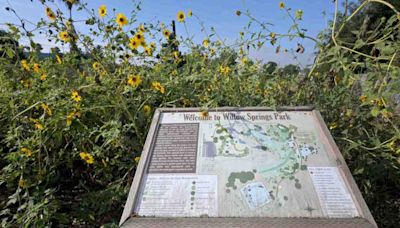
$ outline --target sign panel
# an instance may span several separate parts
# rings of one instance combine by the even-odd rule
[[[142,161],[141,177],[137,184],[137,192],[132,204],[132,213],[140,217],[178,218],[197,217],[251,217],[292,218],[354,218],[363,216],[363,212],[342,169],[343,164],[333,150],[332,142],[327,137],[318,115],[315,111],[287,111],[245,110],[213,110],[206,113],[197,110],[160,112],[153,133],[146,157],[146,161]]]

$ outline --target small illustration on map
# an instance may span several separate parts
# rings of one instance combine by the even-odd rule
[[[268,190],[264,185],[263,183],[259,182],[254,182],[248,184],[244,186],[241,190],[242,195],[250,208],[251,209],[255,209],[260,207],[270,202],[271,200],[270,194]]]
[[[233,188],[231,189],[235,190],[237,189],[237,185],[235,183],[236,179],[240,181],[239,182],[244,184],[248,182],[253,180],[255,176],[254,173],[256,173],[256,170],[252,170],[254,171],[247,171],[249,172],[244,171],[238,172],[231,172],[228,178],[228,182],[226,183],[226,187],[229,188]],[[230,189],[226,189],[228,190]]]
[[[216,156],[216,147],[214,143],[212,142],[206,141],[203,143],[203,147],[202,156],[205,157],[212,158]]]

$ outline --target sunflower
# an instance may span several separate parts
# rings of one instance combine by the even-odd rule
[[[225,66],[220,66],[220,73],[225,75],[229,74],[229,73],[231,69],[227,66],[223,67]]]
[[[240,60],[242,65],[246,65],[248,63],[248,59],[249,58],[245,57]]]
[[[123,13],[119,13],[118,15],[117,13],[116,22],[120,27],[121,27],[128,24],[128,21],[126,17]]]
[[[62,31],[59,33],[59,37],[62,41],[66,42],[69,42],[70,41],[70,37],[67,31]]]
[[[32,151],[30,149],[23,147],[22,149],[21,147],[21,152],[24,154],[29,157],[32,156]]]
[[[140,159],[140,157],[135,157],[134,159],[135,163],[139,163]]]
[[[69,114],[66,119],[66,123],[68,127],[69,126],[71,125],[73,120],[75,117],[78,118],[82,115],[81,114],[79,111],[80,110],[74,109],[74,111]]]
[[[177,20],[180,22],[184,22],[185,20],[185,13],[183,11],[179,11],[177,14]]]
[[[210,55],[213,56],[215,55],[215,50],[216,49],[212,48],[210,50]]]
[[[25,80],[27,81],[21,80],[21,84],[22,83],[24,87],[28,88],[32,87],[32,81],[30,80]]]
[[[140,25],[138,30],[143,33],[147,30],[146,29],[144,25],[142,24]]]
[[[143,108],[143,112],[146,114],[149,114],[151,111],[151,107],[149,105],[145,105]]]
[[[336,122],[333,122],[333,123],[329,125],[329,129],[332,130],[337,128],[338,126]]]
[[[170,31],[168,29],[164,29],[163,32],[164,37],[168,39],[170,38]]]
[[[72,123],[73,117],[74,116],[70,114],[70,115],[67,116],[66,121],[67,126],[70,126]]]
[[[69,114],[66,119],[66,125],[69,126],[71,125],[73,120],[75,116],[73,112]]]
[[[79,118],[81,117],[81,113],[80,110],[75,108],[73,111],[73,112],[70,113],[73,114],[74,117]]]
[[[279,4],[279,8],[282,9],[286,8],[285,7],[285,6],[284,2],[280,2]]]
[[[138,33],[136,33],[134,37],[138,44],[138,45],[142,45],[145,41],[145,39],[144,35],[140,32]]]
[[[41,82],[42,81],[45,81],[47,77],[47,76],[44,72],[40,77]]]
[[[203,117],[204,118],[209,116],[209,112],[206,110],[204,110],[200,112],[200,117]]]
[[[25,69],[27,71],[31,70],[30,69],[30,68],[26,60],[21,60],[21,64],[24,70]]]
[[[193,13],[192,10],[189,10],[188,13],[188,17],[192,17]]]
[[[56,19],[56,17],[54,13],[51,9],[52,8],[46,7],[45,10],[46,14],[51,21],[55,21]]]
[[[105,27],[105,31],[108,33],[113,31],[112,30],[114,29],[112,26],[108,25]]]
[[[98,10],[99,15],[102,19],[106,14],[106,7],[104,4],[100,6]]]
[[[98,70],[100,67],[100,63],[98,62],[94,62],[92,66],[94,70]]]
[[[154,89],[162,93],[163,95],[165,91],[165,88],[158,82],[152,82],[152,85],[153,89]]]
[[[24,179],[20,179],[18,183],[18,186],[21,188],[25,188],[26,186],[26,181]]]
[[[184,107],[190,107],[192,103],[189,99],[183,99],[183,101],[182,102]]]
[[[49,107],[48,104],[44,103],[41,105],[41,106],[44,111],[50,116],[52,115],[52,111]]]
[[[40,71],[41,67],[38,63],[35,63],[33,67],[33,71],[37,73]]]
[[[180,55],[178,51],[174,51],[173,54],[175,59],[178,59]]]
[[[38,119],[30,118],[30,121],[33,122],[36,129],[43,130],[44,128],[44,127],[40,122]]]
[[[140,85],[141,81],[142,81],[140,76],[136,75],[134,76],[132,75],[128,77],[128,79],[127,84],[133,87],[136,87]]]
[[[379,107],[386,107],[386,103],[384,99],[385,98],[380,98],[382,99],[377,99],[377,103]]]
[[[296,11],[296,19],[301,20],[302,20],[303,12],[303,11],[299,9],[299,10]]]
[[[209,46],[209,41],[210,40],[207,39],[203,40],[203,46],[206,48],[210,47]]]
[[[151,47],[146,47],[144,48],[147,55],[152,56],[153,50]]]
[[[207,59],[209,58],[207,53],[204,53],[203,56],[203,60],[205,61],[209,60]]]
[[[387,146],[390,150],[395,151],[396,149],[396,140],[394,140],[390,142]]]
[[[139,44],[136,39],[137,38],[134,37],[130,38],[129,42],[129,46],[132,50],[136,50],[139,46]]]
[[[368,96],[363,95],[359,97],[359,100],[363,103],[366,101],[367,97]]]
[[[92,155],[86,152],[82,152],[78,155],[80,155],[81,159],[85,161],[88,164],[92,164],[94,163],[94,159]]]
[[[73,91],[71,95],[71,98],[76,102],[80,102],[82,99],[78,92],[77,91]]]
[[[154,42],[150,42],[150,48],[152,49],[156,49],[156,44]]]
[[[122,58],[127,61],[129,61],[129,60],[131,57],[131,55],[127,53],[125,55],[121,55],[120,58]]]

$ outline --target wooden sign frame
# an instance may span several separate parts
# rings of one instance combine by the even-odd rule
[[[135,207],[138,202],[140,188],[143,183],[143,178],[150,162],[151,152],[154,145],[156,134],[158,131],[161,114],[171,112],[200,112],[201,108],[160,108],[155,111],[142,153],[129,193],[120,222],[120,226],[125,227],[217,227],[294,227],[320,227],[324,226],[331,227],[377,227],[377,226],[362,196],[343,157],[333,139],[319,111],[310,106],[290,107],[284,107],[275,108],[263,107],[246,107],[242,108],[232,107],[226,107],[211,109],[208,112],[241,111],[274,111],[278,112],[305,111],[311,111],[316,118],[318,125],[327,140],[326,144],[328,145],[336,158],[337,165],[346,185],[353,194],[353,199],[360,216],[356,218],[284,218],[254,217],[244,218],[240,217],[228,218],[224,217],[202,218],[197,217],[179,218],[137,217],[135,211]]]

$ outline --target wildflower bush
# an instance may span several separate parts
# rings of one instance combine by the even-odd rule
[[[309,37],[300,25],[303,11],[288,8],[282,1],[276,9],[289,16],[292,22],[287,34],[274,33],[268,23],[257,20],[245,9],[238,10],[235,15],[248,18],[249,23],[234,44],[229,44],[212,29],[207,32],[199,45],[188,37],[176,36],[169,24],[160,22],[152,23],[140,22],[136,16],[140,8],[140,3],[133,1],[131,15],[125,15],[102,4],[98,9],[89,9],[84,1],[65,0],[66,10],[56,8],[52,1],[43,1],[43,18],[33,26],[20,17],[21,22],[7,24],[8,30],[2,33],[0,39],[0,216],[2,226],[116,226],[121,214],[154,110],[159,107],[200,107],[204,110],[214,107],[229,106],[288,106],[313,105],[320,110],[349,166],[377,222],[383,227],[398,226],[400,210],[400,136],[399,85],[400,65],[400,15],[394,4],[381,0],[369,0],[353,9],[352,14],[346,15],[337,10],[330,26],[317,37]],[[249,51],[267,45],[276,47],[276,52],[291,51],[299,56],[305,49],[300,43],[294,49],[279,46],[282,38],[314,40],[317,51],[315,62],[310,69],[300,74],[287,74],[281,68],[273,69],[248,57]],[[392,16],[383,21],[375,31],[369,31],[365,39],[353,30],[354,43],[341,37],[355,16],[370,4],[381,4],[392,11]],[[50,56],[42,57],[40,44],[34,41],[36,36],[43,36],[70,49],[66,53],[54,48]],[[189,26],[193,23],[205,24],[191,10],[177,12],[176,22]],[[87,12],[87,20],[74,20],[69,12]],[[90,27],[89,32],[82,33],[75,28],[78,23],[83,23]],[[30,41],[29,47],[24,47],[18,43],[21,37],[27,37]],[[18,15],[14,9],[7,7],[8,13]],[[95,45],[101,40],[102,46]]]

